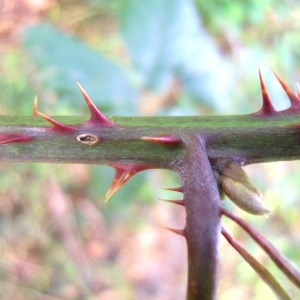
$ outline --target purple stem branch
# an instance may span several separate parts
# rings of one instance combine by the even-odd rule
[[[269,256],[278,267],[296,286],[300,288],[300,274],[298,270],[292,265],[289,262],[275,247],[258,232],[255,230],[248,224],[243,220],[224,209],[222,209],[221,214],[226,216],[231,219],[235,222],[241,227],[256,241]]]
[[[274,276],[259,262],[245,249],[233,238],[230,235],[225,229],[226,228],[222,227],[222,234],[228,242],[243,258],[255,271],[261,278],[274,292],[278,297],[279,299],[284,300],[291,300],[291,299],[284,289],[281,286]]]
[[[218,254],[218,248],[220,233],[220,199],[217,185],[206,151],[205,144],[201,137],[195,134],[191,134],[184,141],[186,148],[186,153],[184,158],[173,167],[181,179],[184,196],[184,200],[186,211],[186,226],[184,230],[184,234],[186,238],[188,251],[188,276],[187,299],[192,300],[198,299],[207,300],[215,299],[216,295],[217,264]]]

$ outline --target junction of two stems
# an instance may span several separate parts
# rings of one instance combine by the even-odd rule
[[[189,269],[188,292],[188,299],[213,299],[215,294],[217,261],[217,248],[220,231],[220,207],[221,203],[219,195],[223,192],[241,208],[251,213],[258,214],[264,214],[269,211],[261,202],[259,193],[250,182],[247,176],[241,168],[241,156],[235,160],[232,156],[209,160],[206,144],[205,135],[191,133],[188,129],[186,133],[179,136],[167,133],[156,135],[141,135],[139,140],[149,143],[159,144],[165,147],[184,147],[185,155],[179,160],[174,160],[169,166],[177,172],[182,182],[182,187],[176,190],[184,193],[184,199],[176,203],[186,206],[187,222],[185,228],[178,230],[171,230],[186,237],[188,248]],[[50,133],[75,137],[76,141],[88,147],[93,147],[102,142],[102,138],[97,135],[94,131],[108,128],[117,130],[121,129],[119,125],[105,117],[97,108],[79,84],[82,94],[90,110],[91,115],[89,120],[79,124],[70,125],[64,124],[38,111],[36,102],[34,106],[34,116],[40,116],[50,123],[50,127],[38,128],[38,132]],[[255,119],[276,118],[287,115],[300,114],[299,92],[295,96],[278,76],[276,76],[290,100],[291,105],[288,109],[281,111],[275,110],[269,97],[262,79],[259,73],[263,100],[263,106],[258,112],[249,115]],[[135,174],[141,171],[157,167],[158,166],[142,162],[138,163],[126,161],[107,161],[106,164],[115,168],[115,176],[106,196],[106,201]],[[38,136],[35,132],[28,134],[25,129],[21,132],[14,132],[10,131],[0,134],[0,144],[23,143],[29,143],[36,140]],[[296,272],[287,271],[292,281],[299,285],[299,277]],[[287,128],[300,128],[299,123],[286,125]],[[279,264],[280,268],[286,269],[286,264]],[[262,245],[261,239],[255,241]],[[228,236],[223,229],[223,234]],[[223,211],[224,215],[230,216]]]

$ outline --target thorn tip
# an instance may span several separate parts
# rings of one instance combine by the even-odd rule
[[[176,192],[181,192],[182,193],[183,192],[183,188],[182,187],[179,187],[175,188],[163,188],[163,190],[173,191]]]
[[[149,169],[149,167],[145,165],[131,164],[120,164],[110,163],[112,164],[108,164],[115,169],[115,175],[111,184],[105,196],[105,202],[107,202],[124,184],[134,175],[139,172],[144,170]]]
[[[259,70],[259,77],[261,88],[263,103],[262,107],[259,111],[254,114],[257,115],[261,115],[259,116],[268,115],[273,115],[278,113],[274,107],[273,108],[272,102],[269,96],[265,85],[262,76],[260,68]]]
[[[158,200],[166,202],[179,205],[184,206],[185,205],[184,200],[172,200],[164,199],[160,199]]]
[[[273,72],[275,76],[284,90],[287,95],[289,99],[291,104],[290,108],[287,109],[288,112],[299,112],[300,110],[300,104],[299,93],[299,89],[298,92],[298,96],[293,93],[288,87],[280,76],[272,69]]]
[[[81,85],[77,82],[77,85],[90,111],[91,115],[90,119],[85,123],[88,124],[95,125],[99,124],[103,126],[115,126],[116,124],[105,117],[105,116],[96,106],[92,101],[86,92]]]
[[[19,133],[11,133],[7,134],[1,134],[0,137],[0,144],[16,143],[27,142],[31,141],[35,138],[34,137]]]
[[[177,229],[165,226],[164,227],[164,228],[176,234],[180,235],[184,237],[186,237],[186,234],[184,229]]]

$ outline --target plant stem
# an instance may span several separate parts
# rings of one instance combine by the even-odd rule
[[[205,146],[203,140],[197,135],[190,135],[184,141],[186,148],[186,153],[185,158],[174,166],[181,180],[184,193],[184,201],[186,209],[186,226],[184,231],[187,243],[188,253],[188,276],[187,299],[192,300],[198,299],[207,300],[215,299],[217,271],[218,244],[220,233],[220,200],[218,188],[213,173],[210,163],[208,159]]]
[[[111,119],[118,125],[110,127],[96,126],[86,126],[82,117],[54,117],[58,121],[68,124],[75,124],[76,131],[66,134],[58,133],[50,129],[52,125],[39,117],[32,117],[0,116],[0,161],[18,161],[105,164],[111,162],[122,162],[147,165],[158,168],[167,168],[173,161],[184,157],[184,149],[182,145],[171,146],[153,143],[140,139],[145,136],[172,135],[182,140],[187,134],[200,134],[205,137],[207,148],[207,155],[213,164],[216,159],[228,158],[244,164],[283,160],[292,160],[300,158],[299,140],[300,136],[300,116],[294,115],[289,115],[261,117],[248,115],[242,116],[188,117],[115,117]],[[7,134],[21,134],[34,138],[29,142],[23,142],[3,144],[1,139],[6,139]],[[81,144],[76,138],[82,134],[91,134],[98,138],[100,142],[92,146]]]

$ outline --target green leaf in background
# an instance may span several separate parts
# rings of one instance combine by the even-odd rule
[[[99,105],[107,110],[114,110],[121,114],[130,108],[130,114],[134,114],[134,103],[137,98],[137,94],[126,75],[126,72],[121,67],[107,59],[99,53],[95,51],[79,40],[75,38],[71,37],[49,25],[44,24],[27,28],[22,37],[22,43],[31,59],[42,73],[44,85],[49,88],[55,91],[60,101],[66,101],[74,106],[74,98],[79,98],[79,93],[76,87],[76,82],[80,82],[93,100]]]
[[[151,1],[135,0],[123,1],[120,13],[120,28],[135,67],[139,73],[144,86],[149,89],[158,90],[166,89],[174,75],[179,78],[185,92],[194,100],[200,100],[220,110],[224,109],[226,98],[232,90],[232,78],[228,63],[224,59],[217,46],[201,25],[200,19],[193,2],[189,0],[155,0]]]

